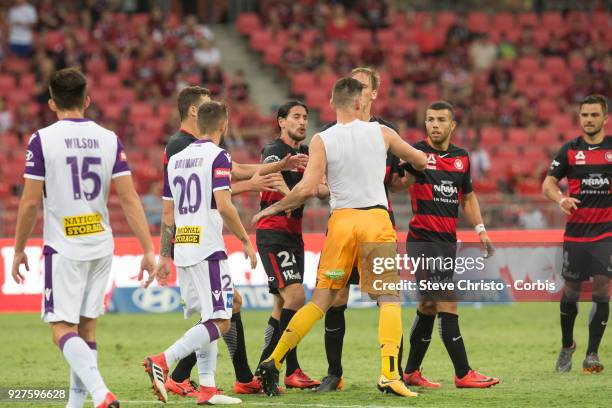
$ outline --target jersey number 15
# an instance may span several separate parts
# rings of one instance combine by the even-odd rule
[[[71,168],[72,177],[73,195],[75,200],[81,200],[81,194],[83,194],[86,200],[90,201],[97,198],[101,190],[101,179],[98,173],[89,168],[93,165],[101,165],[101,157],[83,157],[83,159],[80,173],[79,174],[78,157],[74,156],[66,157],[66,162]],[[91,180],[93,184],[93,189],[89,192],[82,192],[81,185],[81,180],[85,181],[87,180]]]

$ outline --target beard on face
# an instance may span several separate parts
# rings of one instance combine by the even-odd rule
[[[288,130],[287,133],[289,137],[290,138],[295,141],[299,142],[304,140],[306,137],[306,133],[305,131],[302,135],[298,132],[293,132]]]
[[[437,144],[441,144],[440,145],[446,142],[450,136],[450,134],[451,132],[449,128],[446,132],[442,131],[441,131],[439,136],[437,136],[437,140],[432,137],[432,135],[428,135],[431,141]]]
[[[584,127],[583,129],[584,133],[589,136],[591,137],[596,135],[596,134],[600,132],[603,126],[603,125],[599,127],[594,129],[593,131],[587,131]]]

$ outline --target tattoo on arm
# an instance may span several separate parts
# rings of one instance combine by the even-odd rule
[[[171,255],[173,242],[175,234],[175,224],[167,225],[162,223],[161,229],[160,250],[160,256],[166,257],[170,257]]]

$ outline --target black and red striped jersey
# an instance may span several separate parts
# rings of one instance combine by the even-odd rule
[[[460,202],[463,194],[467,194],[473,191],[471,181],[469,156],[466,150],[451,144],[446,151],[435,150],[427,141],[420,141],[412,146],[426,153],[428,159],[426,170],[418,171],[408,164],[403,165],[405,169],[415,176],[416,180],[409,190],[412,204],[413,216],[409,224],[409,230],[407,240],[442,242],[456,242],[456,233]]]
[[[295,209],[288,215],[284,212],[270,216],[264,217],[258,221],[256,228],[257,238],[258,242],[266,242],[270,244],[281,243],[287,239],[301,242],[302,226],[302,218],[304,206]],[[270,163],[280,161],[288,154],[308,154],[308,147],[305,145],[300,145],[296,150],[279,139],[275,139],[267,144],[262,151],[262,163]],[[282,171],[281,173],[287,186],[291,190],[302,178],[303,174],[303,170],[296,169],[292,171]],[[260,209],[262,210],[279,201],[285,196],[278,192],[268,192],[264,191],[261,194]]]
[[[597,241],[612,237],[612,136],[606,135],[600,144],[589,144],[580,136],[565,144],[554,159],[547,174],[560,180],[567,176],[570,196],[579,200],[578,209],[568,216],[564,237],[564,241],[585,242]]]
[[[393,225],[395,226],[395,220],[391,201],[389,195],[390,188],[393,180],[393,175],[397,173],[399,177],[404,177],[404,170],[400,165],[400,158],[389,151],[387,153],[384,184],[388,202],[388,211]],[[391,123],[379,117],[372,116],[369,122],[377,122],[380,124],[392,129],[399,134],[398,129]],[[325,125],[322,129],[322,131],[327,129],[336,124],[335,121]]]

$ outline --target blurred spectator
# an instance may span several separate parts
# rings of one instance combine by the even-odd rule
[[[36,8],[25,0],[16,0],[14,6],[10,8],[8,13],[9,33],[9,43],[11,52],[19,57],[25,58],[30,56],[33,51],[33,26],[38,22]]]
[[[228,91],[228,98],[233,101],[240,102],[244,102],[249,100],[250,90],[248,83],[246,81],[245,74],[243,70],[237,70],[234,77],[231,81]]]
[[[491,40],[488,34],[480,34],[476,35],[475,39],[470,46],[468,52],[471,64],[472,67],[477,71],[488,71],[493,65],[497,57],[497,47]]]
[[[517,58],[517,51],[515,46],[507,36],[506,32],[502,32],[501,35],[498,46],[499,48],[499,54],[502,59],[506,59],[513,60]]]
[[[159,227],[161,226],[162,198],[161,200],[162,186],[161,182],[157,181],[151,184],[148,193],[142,197],[142,202],[146,216],[147,221],[150,226]]]
[[[39,27],[45,30],[55,30],[61,28],[65,18],[66,11],[63,4],[54,4],[54,0],[43,0],[38,9],[39,23]]]
[[[523,211],[520,211],[518,220],[520,227],[526,229],[543,229],[548,227],[547,221],[542,212],[539,208],[532,203],[528,203],[525,207]]]
[[[29,109],[29,105],[25,104],[21,104],[17,106],[15,114],[13,118],[13,126],[12,130],[18,134],[22,142],[27,140],[32,133],[37,129],[40,128],[40,122],[37,116]]]
[[[290,37],[285,47],[282,52],[281,57],[281,68],[288,77],[292,77],[296,73],[305,68],[305,64],[306,62],[304,53],[300,47],[298,41],[294,37]]]
[[[384,62],[384,54],[382,49],[377,41],[372,41],[369,45],[364,48],[361,55],[362,64],[367,66],[376,67],[381,66]]]
[[[359,15],[361,20],[360,25],[365,28],[373,30],[384,28],[389,26],[388,12],[389,12],[389,0],[363,0],[358,8]]]
[[[542,50],[542,55],[555,56],[565,56],[567,52],[566,49],[566,45],[557,32],[554,31],[550,33],[550,38],[549,40]]]
[[[443,72],[440,79],[442,88],[443,99],[451,101],[459,101],[464,100],[472,93],[472,80],[470,75],[467,70],[460,65],[455,63],[451,63],[449,68]]]
[[[416,41],[419,47],[420,51],[423,55],[431,55],[438,51],[438,50],[442,44],[439,44],[438,37],[439,32],[438,29],[435,25],[433,17],[429,14],[424,20],[421,29],[417,33],[416,37]]]
[[[566,33],[564,39],[566,42],[569,49],[583,49],[589,45],[591,41],[591,37],[589,32],[583,27],[581,21],[577,18],[571,22],[571,26],[570,30]]]
[[[498,97],[502,94],[511,92],[513,88],[513,77],[512,73],[509,69],[505,68],[502,61],[498,60],[494,65],[493,70],[490,72],[488,80],[489,85],[492,87],[494,96]]]
[[[482,148],[478,142],[474,141],[472,144],[470,151],[470,168],[472,180],[476,181],[486,179],[489,173],[490,167],[491,166],[489,154],[486,150]]]
[[[321,42],[315,41],[309,48],[305,57],[304,66],[310,71],[314,71],[325,62],[325,56]]]
[[[326,29],[326,37],[331,40],[338,41],[350,41],[352,35],[355,29],[353,21],[347,16],[344,6],[338,3],[334,5],[331,19],[328,21]]]
[[[217,65],[220,63],[221,55],[219,48],[214,45],[212,41],[205,37],[203,37],[198,40],[198,46],[194,52],[194,58],[198,65],[202,67],[213,65]]]
[[[446,36],[446,45],[462,45],[466,43],[470,38],[470,32],[467,27],[467,23],[465,15],[459,15],[456,21],[448,30]]]
[[[337,74],[342,75],[347,73],[351,71],[357,64],[357,62],[349,52],[345,43],[338,43],[335,59],[332,64],[333,69]]]
[[[539,53],[538,47],[536,46],[532,27],[526,27],[522,30],[517,43],[516,49],[519,56],[523,57],[526,56],[537,56]]]
[[[8,107],[8,102],[6,96],[2,96],[0,99],[0,133],[4,133],[11,129],[13,121],[12,114]]]
[[[213,65],[206,67],[202,70],[201,81],[203,85],[211,91],[212,96],[216,98],[220,97],[223,93],[225,88],[225,81],[224,74],[219,65]]]

